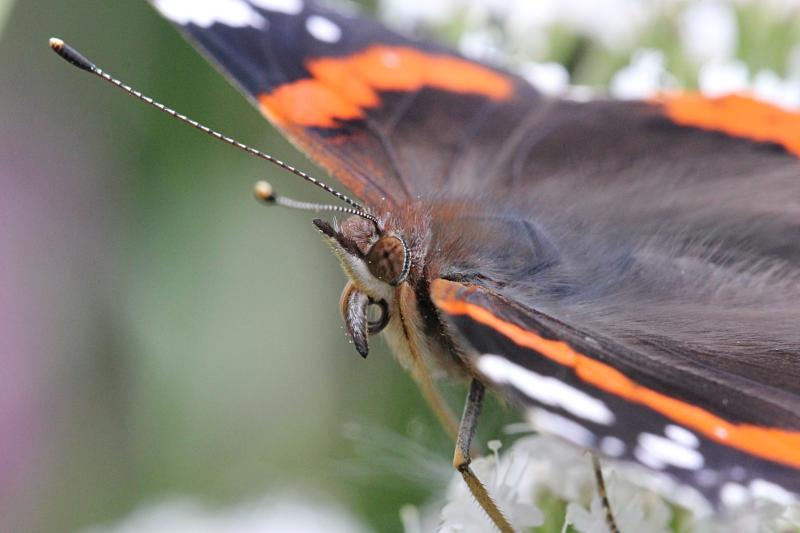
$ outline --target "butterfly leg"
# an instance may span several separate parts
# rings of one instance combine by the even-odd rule
[[[484,386],[476,380],[472,380],[459,427],[453,462],[454,466],[462,476],[473,496],[501,533],[515,533],[513,528],[488,493],[485,486],[477,477],[469,466],[471,462],[470,448],[477,426],[485,390]]]
[[[619,530],[616,524],[609,501],[603,476],[599,459],[597,455],[591,454],[594,473],[597,485],[597,488],[605,514],[606,523],[611,533],[619,533]]]
[[[444,399],[434,383],[431,373],[427,367],[419,347],[417,334],[415,333],[419,328],[414,326],[417,305],[415,292],[406,284],[402,284],[398,289],[396,295],[399,307],[400,317],[405,336],[407,340],[411,354],[409,361],[410,373],[417,384],[424,398],[446,432],[454,441],[457,437],[459,428],[458,420]]]

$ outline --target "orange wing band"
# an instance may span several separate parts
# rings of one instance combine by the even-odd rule
[[[375,45],[349,57],[322,58],[309,61],[306,66],[312,77],[279,86],[270,93],[260,94],[259,99],[262,110],[267,117],[281,124],[309,127],[334,128],[339,121],[364,118],[366,110],[380,105],[379,91],[411,92],[426,87],[457,93],[480,95],[497,101],[509,98],[513,91],[513,83],[510,78],[481,65],[452,56],[426,53],[413,48]]]
[[[661,105],[669,118],[677,124],[721,132],[737,137],[763,142],[773,142],[781,145],[789,152],[800,157],[800,115],[754,99],[743,95],[732,95],[716,98],[711,98],[695,93],[664,95],[653,102]]]
[[[712,440],[762,458],[800,469],[800,433],[778,429],[729,422],[701,408],[652,390],[636,383],[616,369],[580,353],[563,341],[550,340],[497,317],[485,308],[456,298],[456,290],[463,286],[444,280],[434,280],[431,292],[433,300],[438,308],[451,315],[464,315],[501,333],[519,345],[528,348],[561,365],[571,368],[580,379],[600,389],[629,401],[643,405],[687,427],[696,430]]]

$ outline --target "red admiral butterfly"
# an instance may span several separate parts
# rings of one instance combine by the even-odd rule
[[[486,387],[521,406],[534,425],[604,456],[640,463],[698,489],[717,505],[730,503],[728,494],[749,490],[787,496],[800,490],[800,116],[739,96],[711,99],[691,94],[670,94],[647,102],[575,101],[546,97],[515,75],[466,59],[439,45],[404,38],[369,20],[336,12],[302,0],[155,0],[155,6],[222,68],[274,125],[354,193],[363,205],[329,189],[351,207],[316,206],[276,196],[265,183],[257,190],[263,200],[302,208],[343,211],[352,215],[339,226],[313,221],[350,278],[340,302],[347,331],[361,356],[368,354],[368,335],[383,331],[397,357],[419,382],[432,407],[458,441],[454,461],[473,493],[502,531],[512,530],[468,466],[470,445]],[[472,384],[460,425],[438,396],[431,375],[438,369]],[[121,86],[58,40],[52,46],[68,60]],[[180,116],[202,130],[267,159],[273,159]],[[379,319],[368,320],[369,306],[378,306]]]

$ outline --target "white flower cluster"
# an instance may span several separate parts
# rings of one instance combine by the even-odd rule
[[[594,44],[618,54],[629,54],[631,62],[613,75],[607,91],[613,96],[624,99],[639,99],[653,96],[662,91],[680,88],[681,83],[668,71],[663,50],[637,48],[637,44],[657,22],[667,18],[674,23],[681,54],[697,72],[697,84],[701,91],[712,96],[733,92],[748,92],[761,99],[789,109],[800,109],[800,44],[793,49],[782,74],[768,69],[750,70],[745,62],[738,58],[740,34],[736,8],[752,4],[778,18],[800,15],[800,0],[557,0],[442,0],[434,2],[423,0],[381,0],[380,5],[383,19],[395,26],[408,29],[417,27],[442,28],[455,20],[460,21],[459,48],[467,55],[511,66],[546,94],[563,94],[569,91],[570,77],[564,66],[549,60],[551,53],[549,36],[557,30],[589,40]]]
[[[544,436],[526,436],[518,440],[503,454],[498,454],[499,444],[496,440],[489,444],[495,454],[474,460],[473,468],[512,523],[521,532],[543,524],[546,502],[554,500],[567,503],[562,531],[569,526],[581,533],[607,533],[604,510],[598,496],[590,458],[585,452],[558,439]],[[681,513],[681,531],[699,533],[750,533],[800,531],[800,503],[788,506],[761,500],[727,518],[714,517],[699,500],[693,500],[667,479],[645,479],[641,469],[604,465],[604,474],[611,506],[620,530],[652,533],[673,532],[677,513]],[[421,533],[435,530],[441,533],[493,533],[495,529],[468,491],[460,475],[454,475],[446,494],[446,502],[438,517],[438,524],[428,516],[422,521],[406,508],[403,514],[406,533]],[[676,498],[683,504],[695,507],[696,513],[684,508],[680,512],[675,502]],[[643,482],[659,491],[643,487],[639,482]]]

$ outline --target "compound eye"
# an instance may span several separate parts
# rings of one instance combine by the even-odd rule
[[[398,285],[407,277],[410,266],[410,260],[407,247],[403,240],[395,236],[383,236],[372,247],[369,251],[366,257],[367,265],[370,272],[378,279],[390,285]]]

